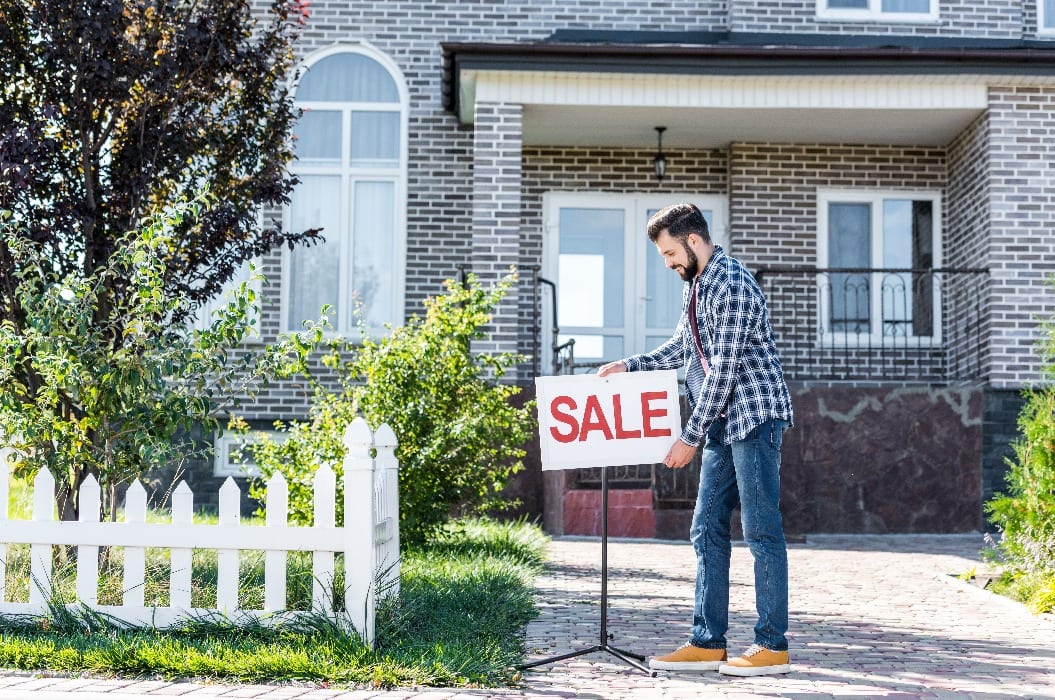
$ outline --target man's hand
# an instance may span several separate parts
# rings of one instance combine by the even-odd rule
[[[619,361],[611,362],[604,365],[599,368],[597,373],[599,377],[604,377],[613,374],[625,372],[627,371],[627,365],[620,359]]]
[[[685,467],[692,460],[696,453],[697,448],[686,444],[679,439],[672,446],[663,461],[665,465],[671,468],[678,469]]]

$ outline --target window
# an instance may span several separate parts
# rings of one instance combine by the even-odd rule
[[[1038,24],[1038,34],[1045,35],[1055,36],[1055,0],[1037,0]]]
[[[939,18],[938,11],[938,0],[817,0],[817,14],[819,18],[846,20],[881,21],[935,21]]]
[[[261,441],[264,436],[276,442],[286,439],[287,434],[283,432],[267,430],[260,430],[244,435],[225,434],[217,438],[214,443],[214,476],[221,477],[233,476],[238,477],[260,477],[261,473],[253,459],[251,451],[245,448],[250,445]]]
[[[940,341],[940,288],[933,271],[940,267],[940,202],[938,194],[932,192],[872,193],[831,191],[818,193],[818,267],[822,269],[818,279],[822,333],[852,342],[856,339],[867,342],[884,337],[910,337],[922,341],[935,343]]]
[[[296,161],[293,168],[300,181],[292,194],[287,223],[292,230],[322,228],[325,243],[296,249],[287,254],[283,290],[284,328],[298,330],[305,320],[318,318],[324,304],[331,307],[330,319],[338,335],[353,336],[361,320],[369,330],[379,331],[385,323],[402,322],[405,272],[406,92],[402,77],[384,56],[362,47],[327,50],[314,59],[304,73],[295,92],[296,105],[304,110],[294,129]]]

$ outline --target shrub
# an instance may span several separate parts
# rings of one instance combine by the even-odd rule
[[[1010,564],[1026,571],[1048,571],[1055,574],[1055,388],[1047,387],[1029,393],[1018,422],[1021,437],[1013,443],[1014,459],[1008,459],[1009,470],[1006,477],[1007,493],[999,495],[985,506],[1002,533],[1000,548]]]
[[[308,421],[288,423],[288,437],[283,442],[263,440],[252,449],[264,478],[281,471],[288,482],[291,521],[310,523],[313,474],[318,464],[332,464],[341,484],[342,436],[347,424],[359,414],[374,428],[386,422],[398,437],[401,537],[408,544],[420,543],[431,529],[453,516],[503,507],[501,492],[510,476],[522,468],[523,446],[532,430],[532,405],[516,407],[511,401],[520,388],[500,382],[504,374],[521,357],[508,353],[473,352],[470,342],[481,337],[494,309],[516,279],[512,274],[486,289],[471,274],[464,285],[448,280],[445,295],[426,300],[424,317],[416,315],[384,337],[367,337],[357,346],[335,341],[322,364],[337,372],[336,391],[306,372],[315,387]],[[251,486],[251,495],[260,499],[264,493],[262,482]],[[339,510],[344,496],[338,495]]]
[[[1008,459],[1007,494],[1000,494],[986,505],[987,512],[1002,532],[1000,548],[1010,566],[1026,573],[1046,573],[1055,577],[1055,384],[1049,384],[1027,392],[1027,400],[1019,416],[1018,425],[1021,435],[1013,444],[1014,459]],[[1055,321],[1044,325],[1045,335],[1040,345],[1048,380],[1055,380]],[[1055,278],[1050,283],[1055,286]]]

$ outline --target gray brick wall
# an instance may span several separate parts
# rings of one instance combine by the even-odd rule
[[[948,190],[945,204],[945,266],[955,268],[988,268],[990,215],[989,206],[989,115],[983,113],[948,146]],[[990,370],[989,326],[991,318],[989,284],[985,285],[986,295],[978,295],[968,277],[951,278],[951,284],[946,287],[946,317],[945,336],[950,370],[967,372],[977,367],[976,375],[981,379],[987,378]]]
[[[1055,218],[1055,169],[1051,156],[1051,144],[1055,136],[1055,89],[1034,87],[991,88],[989,113],[991,221],[989,236],[989,265],[992,271],[991,370],[989,379],[994,388],[1016,388],[1040,381],[1040,361],[1036,344],[1041,335],[1038,322],[1055,318],[1055,290],[1046,282],[1055,272],[1055,243],[1051,223]]]
[[[1028,29],[1031,34],[1036,21],[1033,2],[1018,0],[939,0],[939,17],[937,21],[851,21],[817,18],[816,0],[789,1],[785,0],[730,0],[730,30],[746,32],[798,32],[828,34],[877,35],[905,35],[909,36],[1002,39],[1019,39]],[[1025,16],[1032,17],[1032,24],[1028,28],[1023,25]],[[1029,7],[1031,15],[1026,15],[1024,5]]]
[[[517,105],[478,103],[476,109],[473,175],[473,192],[472,267],[482,283],[494,284],[519,261],[520,241],[522,138],[522,107]],[[476,352],[500,352],[515,351],[519,334],[517,318],[518,300],[514,289],[494,309],[485,339],[475,342]],[[517,382],[519,371],[507,374],[506,380]]]

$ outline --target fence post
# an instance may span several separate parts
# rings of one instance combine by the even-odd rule
[[[238,549],[217,549],[217,607],[225,616],[238,609],[239,553]],[[238,526],[240,518],[240,490],[232,477],[228,476],[219,491],[219,525]]]
[[[287,552],[267,550],[265,554],[265,582],[264,609],[272,613],[286,609],[286,591]],[[286,528],[288,524],[288,485],[283,475],[276,471],[267,482],[265,523],[268,528]]]
[[[384,501],[380,506],[380,516],[385,519],[386,538],[381,547],[381,554],[378,558],[378,564],[384,574],[380,592],[384,595],[398,595],[400,588],[400,555],[398,462],[394,453],[398,441],[395,434],[387,424],[382,424],[375,434],[377,478],[381,479],[383,484],[382,493]]]
[[[193,550],[189,548],[172,548],[170,558],[171,565],[170,580],[170,607],[186,610],[192,608],[192,560]],[[194,495],[186,481],[181,481],[174,491],[172,499],[172,524],[177,525],[191,525],[193,521],[193,501]]]
[[[345,539],[344,558],[346,574],[346,608],[353,626],[367,645],[373,647],[373,595],[372,586],[374,574],[373,547],[374,511],[373,471],[374,467],[370,452],[373,437],[365,419],[358,417],[349,424],[343,436],[346,453],[344,461],[344,533]]]
[[[76,583],[78,599],[83,603],[90,606],[96,605],[98,601],[98,564],[99,546],[79,545],[77,553],[77,578]],[[96,523],[100,522],[100,505],[101,499],[100,486],[94,475],[89,474],[79,488],[79,522]]]
[[[31,571],[29,601],[31,605],[37,606],[37,612],[41,613],[45,610],[47,601],[51,596],[51,583],[53,567],[51,544],[33,544],[31,548]],[[41,467],[34,480],[33,507],[33,521],[54,521],[55,495],[55,480],[47,467]]]
[[[145,549],[141,547],[125,547],[124,555],[123,606],[143,606],[144,602],[145,567]],[[125,524],[129,527],[145,523],[146,517],[146,503],[147,497],[145,488],[139,480],[133,480],[126,491],[125,500]]]
[[[334,551],[314,551],[312,558],[312,610],[330,616],[335,608],[334,591]],[[314,516],[313,520],[315,528],[334,528],[336,520],[336,479],[334,471],[329,465],[323,464],[317,468],[313,482]]]

